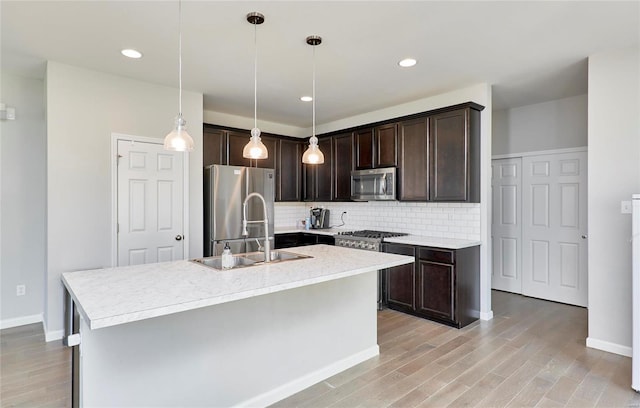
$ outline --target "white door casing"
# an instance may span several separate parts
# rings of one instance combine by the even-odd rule
[[[184,153],[163,150],[162,139],[150,141],[117,140],[117,225],[117,266],[169,261],[183,259],[185,254],[184,225]]]
[[[522,280],[521,263],[522,257],[521,246],[522,242],[521,203],[522,180],[521,171],[522,158],[508,158],[504,159],[492,160],[492,243],[493,254],[492,259],[493,264],[492,271],[492,288],[515,293],[522,293]]]
[[[582,152],[524,157],[522,162],[523,174],[522,209],[523,216],[522,229],[522,291],[524,295],[587,307],[587,287],[587,152]]]

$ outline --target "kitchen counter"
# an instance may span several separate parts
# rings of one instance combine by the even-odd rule
[[[186,261],[64,273],[63,280],[79,311],[80,357],[74,361],[74,387],[78,387],[81,406],[155,406],[174,407],[197,406],[267,406],[380,354],[377,342],[377,270],[414,262],[415,258],[323,245],[290,248],[286,251],[312,256],[306,259],[221,271]]]
[[[473,240],[415,235],[408,235],[389,238],[384,238],[383,242],[394,243],[449,249],[460,249],[474,246],[481,245],[481,241],[477,240]],[[380,230],[376,228],[346,228],[314,229],[306,230],[293,227],[276,227],[274,234],[299,233],[307,233],[319,235],[334,236],[342,232],[347,232],[367,229]]]
[[[406,244],[411,245],[431,247],[450,249],[460,249],[474,246],[481,245],[481,241],[437,237],[413,235],[404,236],[389,238],[385,238],[383,242]]]
[[[346,232],[355,231],[359,228],[349,228],[339,227],[324,229],[311,229],[307,230],[298,228],[294,226],[290,227],[274,227],[274,234],[297,233],[307,233],[319,235],[335,236],[342,232]]]
[[[188,261],[181,261],[63,273],[62,280],[73,299],[80,313],[91,329],[96,329],[233,301],[359,274],[365,271],[381,269],[408,263],[402,256],[388,254],[365,252],[359,250],[323,245],[287,248],[286,251],[311,256],[310,258],[221,271]]]

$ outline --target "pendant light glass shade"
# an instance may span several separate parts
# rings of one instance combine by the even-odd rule
[[[315,134],[315,106],[316,102],[315,87],[315,46],[321,44],[322,40],[320,36],[310,36],[306,38],[307,44],[313,46],[313,69],[312,92],[312,135],[309,140],[309,146],[302,156],[302,162],[305,164],[324,164],[324,156],[318,145],[318,140]]]
[[[244,146],[243,151],[243,157],[253,159],[264,159],[268,158],[268,151],[266,147],[261,140],[260,135],[261,131],[257,128],[253,128],[251,131],[251,137],[249,142]]]
[[[268,150],[261,140],[260,136],[261,132],[257,125],[257,60],[258,56],[257,39],[257,25],[264,23],[264,17],[261,13],[255,12],[247,14],[247,21],[254,25],[254,46],[255,51],[254,60],[254,127],[251,131],[251,137],[249,142],[243,147],[243,157],[251,159],[268,159]]]
[[[164,147],[166,150],[179,151],[192,151],[194,148],[194,140],[188,133],[186,129],[186,122],[182,116],[182,54],[181,17],[181,1],[179,1],[179,113],[175,120],[175,128],[164,138]]]
[[[175,120],[175,126],[174,130],[167,135],[164,140],[164,150],[181,151],[192,151],[194,147],[194,142],[192,138],[186,130],[186,122],[183,118],[180,113]]]
[[[313,136],[310,139],[310,143],[308,148],[303,154],[302,158],[302,162],[306,164],[324,164],[324,156],[318,146],[318,141],[317,137]]]

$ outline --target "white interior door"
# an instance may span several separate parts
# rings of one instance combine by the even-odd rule
[[[522,287],[524,295],[587,307],[587,156],[586,152],[569,153],[523,157],[523,164],[523,283]]]
[[[118,163],[117,172],[118,266],[133,265],[176,260],[184,258],[183,213],[183,163],[184,157],[182,152],[164,151],[161,139],[159,144],[124,140],[118,140],[117,145]]]
[[[522,187],[521,164],[522,158],[492,159],[492,243],[493,253],[492,260],[493,264],[492,271],[492,288],[517,293],[522,293],[521,252],[522,233],[521,212],[521,193]]]

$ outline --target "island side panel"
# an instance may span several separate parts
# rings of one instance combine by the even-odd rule
[[[82,406],[199,406],[268,405],[378,354],[376,307],[376,271],[368,273],[161,317],[95,330],[82,326],[81,362],[80,369]]]

